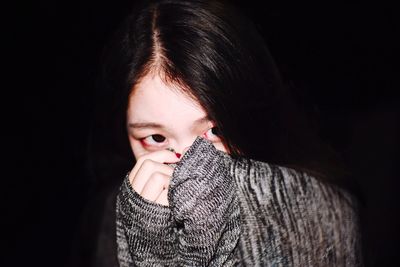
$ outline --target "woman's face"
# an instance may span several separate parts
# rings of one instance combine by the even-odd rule
[[[142,79],[135,87],[133,92],[130,96],[127,113],[127,127],[130,144],[134,155],[136,159],[148,153],[168,148],[172,148],[178,153],[182,153],[184,149],[188,147],[193,143],[197,136],[201,136],[211,141],[217,149],[225,152],[227,151],[221,140],[216,134],[216,129],[213,122],[209,120],[205,111],[197,102],[184,94],[178,89],[165,84],[158,76],[149,74]]]

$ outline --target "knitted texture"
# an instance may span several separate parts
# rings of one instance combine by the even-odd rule
[[[295,170],[244,158],[234,159],[227,154],[217,150],[208,140],[198,137],[180,161],[175,165],[168,194],[169,207],[145,200],[132,189],[127,175],[121,187],[117,200],[117,230],[118,258],[121,266],[361,266],[360,241],[356,201],[345,191],[319,181],[313,177]]]
[[[174,231],[174,223],[171,217],[171,213],[169,208],[147,200],[142,197],[133,190],[130,183],[128,173],[120,189],[116,204],[117,211],[116,222],[118,250],[118,258],[121,266],[172,266],[176,257],[176,237]]]
[[[216,150],[212,143],[198,137],[175,168],[170,185],[168,197],[173,217],[182,228],[178,236],[178,262],[180,266],[221,266],[228,263],[231,259],[231,255],[238,241],[240,234],[240,213],[235,183],[229,173],[229,159],[223,152]]]

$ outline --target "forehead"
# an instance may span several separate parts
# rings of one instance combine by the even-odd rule
[[[163,124],[168,123],[190,122],[200,118],[206,116],[206,112],[197,101],[186,95],[179,87],[167,84],[161,80],[160,76],[154,75],[147,75],[136,85],[129,99],[129,104],[127,112],[128,118],[131,122],[133,120],[159,122]]]

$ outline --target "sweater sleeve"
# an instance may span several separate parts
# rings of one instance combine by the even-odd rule
[[[118,259],[121,267],[136,266],[176,266],[174,261],[176,258],[176,236],[174,224],[169,207],[165,206],[146,200],[133,190],[130,183],[128,172],[120,188],[120,191],[117,197],[116,210],[117,243],[118,247]]]
[[[178,253],[177,258],[179,266],[232,266],[234,251],[238,243],[240,232],[240,213],[235,184],[232,177],[229,173],[229,169],[232,159],[226,154],[216,149],[211,142],[203,138],[198,137],[175,168],[171,182],[168,196],[172,214],[180,228],[178,233]]]

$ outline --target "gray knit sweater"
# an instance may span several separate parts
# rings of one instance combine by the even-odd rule
[[[164,206],[144,199],[132,189],[127,174],[117,197],[117,235],[119,266],[361,266],[360,243],[356,202],[347,192],[333,186],[322,183],[310,175],[287,168],[248,159],[233,159],[226,153],[216,150],[208,140],[198,137],[179,163],[175,165],[168,196],[170,207]]]

